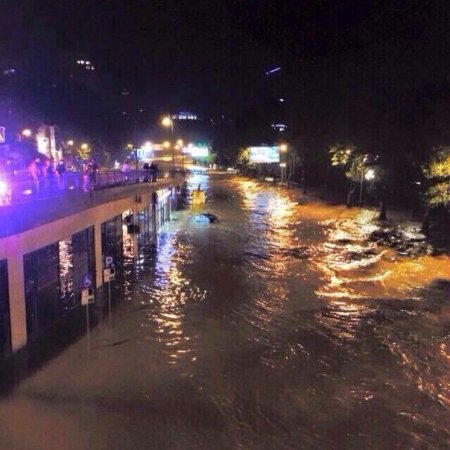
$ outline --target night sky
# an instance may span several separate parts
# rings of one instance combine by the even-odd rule
[[[292,100],[291,107],[296,108],[303,127],[308,127],[308,116],[314,117],[323,111],[323,120],[343,107],[349,123],[353,121],[352,109],[358,117],[390,104],[398,109],[405,91],[432,96],[447,85],[450,41],[449,8],[446,1],[316,1],[248,1],[202,0],[152,1],[25,0],[6,3],[2,11],[0,30],[4,57],[39,53],[50,59],[60,51],[72,51],[87,55],[94,60],[100,73],[108,75],[117,90],[126,88],[141,98],[145,106],[159,112],[187,108],[205,113],[229,113],[235,115],[253,101],[264,87],[264,72],[270,68],[280,65],[283,71],[283,89]]]

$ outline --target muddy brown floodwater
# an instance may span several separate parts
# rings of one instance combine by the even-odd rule
[[[207,193],[207,205],[176,213],[175,220],[165,225],[153,251],[143,250],[133,258],[123,282],[115,285],[114,296],[119,299],[110,323],[107,319],[91,331],[89,352],[85,336],[27,378],[0,401],[0,449],[123,449],[372,449],[449,448],[450,436],[450,260],[448,256],[405,257],[366,240],[374,227],[374,212],[311,201],[299,205],[299,192],[266,186],[241,178],[212,178],[196,175],[189,180],[194,188],[200,183]],[[199,213],[207,211],[218,216],[221,222],[213,223]],[[417,234],[417,224],[403,224],[406,233]]]

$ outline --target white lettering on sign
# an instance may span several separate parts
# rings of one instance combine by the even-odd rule
[[[109,256],[106,256],[105,259],[105,267],[108,268],[114,265],[113,257]]]

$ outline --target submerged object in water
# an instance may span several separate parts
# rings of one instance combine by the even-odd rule
[[[204,222],[215,223],[220,222],[219,218],[215,215],[211,213],[201,213],[194,216],[193,216],[191,220],[198,223],[206,223]]]
[[[201,215],[204,217],[208,218],[209,222],[212,223],[219,222],[219,218],[215,215],[211,213],[202,213]]]

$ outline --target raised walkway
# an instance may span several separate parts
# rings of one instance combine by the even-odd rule
[[[8,204],[0,206],[0,238],[21,233],[28,230],[80,212],[98,205],[123,198],[170,187],[174,184],[179,185],[182,174],[175,174],[175,178],[169,177],[167,172],[165,177],[153,182],[145,181],[145,177],[141,173],[126,179],[109,178],[107,182],[98,182],[94,188],[83,189],[82,185],[76,189],[68,189],[42,192],[38,194],[30,194],[17,203],[13,200]],[[106,176],[99,180],[106,180]]]

